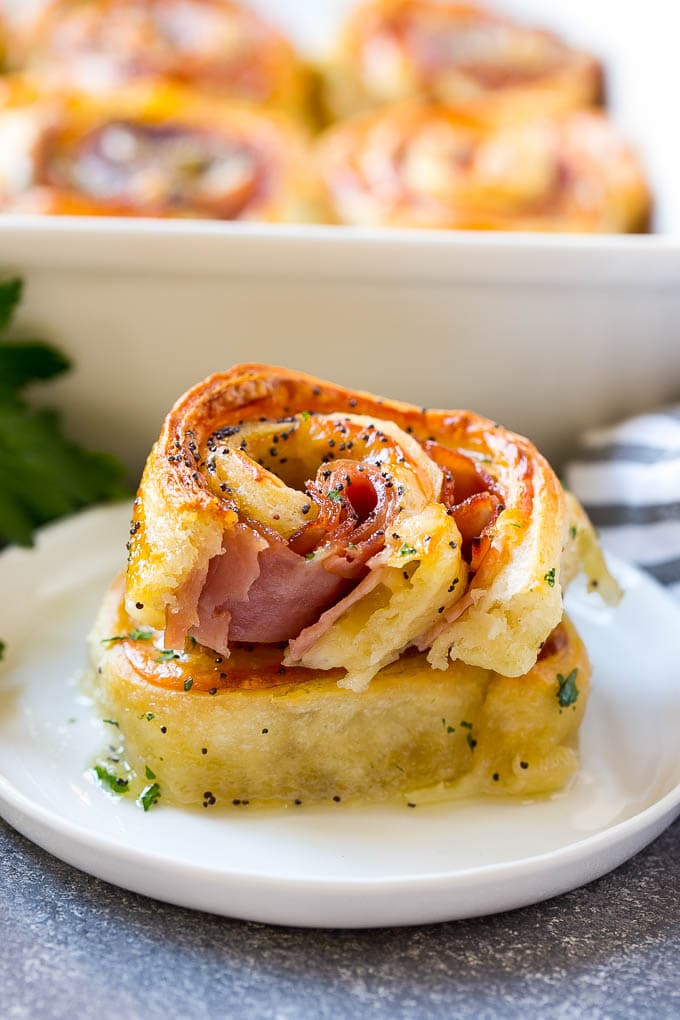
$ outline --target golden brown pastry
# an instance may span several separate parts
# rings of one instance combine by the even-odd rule
[[[650,193],[638,157],[609,120],[601,112],[581,111],[499,127],[486,127],[443,107],[414,102],[359,116],[329,130],[319,144],[319,169],[338,220],[352,225],[436,228],[579,232],[636,232],[647,228],[651,205]]]
[[[244,4],[223,0],[54,0],[40,17],[25,44],[25,66],[46,78],[50,85],[88,91],[111,91],[142,78],[160,79],[219,97],[275,106],[297,112],[304,94],[305,76],[301,62],[287,38]]]
[[[90,644],[99,703],[119,724],[137,771],[148,766],[164,780],[171,799],[194,802],[207,790],[221,801],[373,797],[446,784],[467,793],[495,789],[529,793],[559,787],[577,767],[572,744],[586,700],[590,670],[584,649],[562,611],[562,587],[588,554],[591,577],[605,599],[618,597],[581,510],[567,499],[550,467],[529,441],[472,412],[422,410],[269,366],[248,364],[211,377],[188,392],[172,409],[147,463],[133,513],[127,572],[106,598]]]
[[[418,98],[441,103],[484,120],[524,119],[539,113],[551,113],[597,104],[602,97],[602,70],[594,57],[570,47],[550,32],[524,26],[473,3],[454,3],[437,0],[368,0],[351,13],[327,72],[327,104],[338,119],[378,106]]]
[[[57,214],[175,217],[304,222],[318,218],[323,213],[318,183],[311,173],[307,139],[285,120],[240,104],[212,102],[168,86],[130,88],[109,97],[87,97],[81,93],[64,96],[32,93],[30,84],[19,80],[4,85],[6,102],[0,112],[0,210]]]

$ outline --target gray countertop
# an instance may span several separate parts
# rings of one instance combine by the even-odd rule
[[[680,822],[624,867],[585,888],[537,906],[489,918],[424,927],[351,932],[284,929],[223,919],[164,905],[115,888],[84,875],[44,853],[0,822],[0,1017],[116,1020],[168,1018],[353,1018],[502,1017],[615,1018],[680,1017]]]

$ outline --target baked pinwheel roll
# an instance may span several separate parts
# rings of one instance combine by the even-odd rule
[[[94,98],[78,93],[67,96],[26,95],[31,86],[18,84],[13,87],[20,100],[0,110],[0,210],[64,214],[177,217],[306,222],[323,215],[319,186],[311,171],[306,138],[286,121],[239,104],[210,102],[165,86],[119,91],[115,96]]]
[[[435,228],[587,232],[636,232],[647,228],[651,205],[650,193],[639,159],[611,122],[598,112],[582,111],[500,127],[485,127],[440,106],[408,102],[389,109],[362,115],[330,129],[319,143],[320,172],[338,221],[354,225]]]
[[[305,92],[305,75],[300,59],[285,36],[247,6],[228,0],[101,0],[85,3],[80,0],[53,0],[38,20],[25,43],[25,65],[54,85],[91,92],[112,91],[140,79],[159,79],[222,97],[298,111]]]
[[[540,113],[551,113],[599,103],[603,90],[601,65],[591,55],[572,48],[549,32],[527,27],[471,3],[454,3],[437,0],[372,0],[357,7],[348,20],[327,71],[327,103],[337,118],[405,99],[416,98],[439,102],[482,120],[521,119]]]
[[[529,441],[471,412],[428,411],[349,390],[283,369],[251,364],[212,376],[182,397],[169,414],[145,468],[133,515],[126,577],[115,583],[104,604],[91,641],[98,701],[125,733],[130,760],[160,776],[170,798],[190,803],[208,795],[226,802],[386,796],[444,784],[447,790],[529,792],[559,787],[577,766],[573,741],[587,697],[590,670],[583,646],[562,611],[562,585],[586,562],[592,582],[606,599],[618,596],[581,509],[565,495],[550,467]]]

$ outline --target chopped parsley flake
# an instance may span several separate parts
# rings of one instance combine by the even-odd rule
[[[577,525],[572,524],[569,529],[570,536],[572,540],[576,539],[577,534],[578,530],[576,526]]]
[[[186,692],[190,691],[193,685],[193,678],[189,677],[184,682],[183,687],[185,692]]]
[[[96,765],[93,770],[99,781],[113,792],[119,794],[126,792],[129,784],[128,780],[117,776],[102,765]]]
[[[544,575],[544,579],[550,588],[554,588],[556,579],[556,570],[554,567],[547,571]]]
[[[156,780],[156,775],[147,764],[145,767],[145,777],[149,780]]]
[[[6,649],[6,645],[4,641],[0,640],[0,661],[2,661]]]
[[[153,636],[153,632],[145,628],[143,629],[136,628],[127,634],[117,635],[100,640],[102,644],[120,642],[125,640],[140,641],[149,641]]]
[[[302,421],[306,421],[310,419],[312,415],[311,416],[311,411],[305,410],[301,412],[300,417]]]
[[[340,492],[336,489],[331,489],[328,493],[328,498],[335,502],[340,502],[342,497]]]
[[[118,721],[111,719],[103,719],[102,721],[106,724],[119,728],[119,724]]]
[[[417,549],[414,547],[407,544],[403,544],[399,552],[401,556],[413,555],[417,554]]]
[[[579,695],[579,691],[576,682],[576,678],[578,674],[578,668],[576,667],[570,672],[566,678],[561,674],[557,674],[558,689],[557,694],[558,701],[561,707],[568,707],[575,704]]]
[[[174,650],[170,649],[162,649],[159,653],[155,661],[160,662],[167,661],[179,658],[179,656]]]
[[[305,558],[306,560],[310,560],[314,558],[315,553],[313,551],[306,554],[305,553]]]
[[[153,636],[153,632],[150,630],[145,628],[141,629],[137,628],[130,632],[128,636],[132,641],[149,641]]]
[[[140,796],[138,802],[143,808],[146,813],[160,798],[160,787],[158,783],[154,782],[152,785],[145,787]]]
[[[152,721],[154,718],[154,713],[150,712],[145,712],[147,713],[142,713],[139,717],[139,719],[145,719],[148,721]]]

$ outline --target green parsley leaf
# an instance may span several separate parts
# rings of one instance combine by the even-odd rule
[[[143,713],[138,717],[141,721],[141,719],[146,719],[147,721],[151,721],[155,718],[154,713],[150,712],[145,712],[147,713]]]
[[[31,546],[35,529],[50,520],[69,514],[92,503],[127,497],[129,493],[123,482],[124,469],[111,455],[87,451],[63,436],[58,416],[54,411],[43,409],[32,410],[21,392],[30,383],[49,380],[67,371],[71,364],[62,353],[50,345],[38,341],[22,342],[2,340],[0,344],[0,540]],[[9,324],[22,292],[21,280],[0,280],[0,330],[4,330]]]
[[[335,502],[340,502],[342,498],[341,493],[336,489],[331,489],[327,494],[328,498]]]
[[[147,764],[145,767],[145,777],[149,780],[156,780],[156,775]]]
[[[477,739],[473,738],[471,733],[468,733],[466,738],[469,747],[472,752],[477,745]]]
[[[576,539],[578,530],[576,525],[572,524],[569,529],[570,536],[572,540]]]
[[[460,724],[461,727],[464,728],[471,730],[473,728],[473,724],[470,723],[466,721],[461,721]]]
[[[149,641],[153,636],[153,632],[145,628],[143,629],[136,628],[127,635],[131,641]]]
[[[107,786],[113,793],[121,794],[126,792],[129,784],[128,780],[117,776],[102,765],[96,765],[93,770],[102,785]]]
[[[401,548],[399,552],[400,556],[414,555],[417,553],[417,549],[415,547],[405,544]]]
[[[101,644],[106,644],[111,643],[118,642],[122,641],[126,639],[127,635],[116,635],[101,640]]]
[[[146,813],[160,798],[160,787],[158,783],[154,782],[152,785],[145,787],[140,796],[138,802],[143,808]]]
[[[185,692],[186,692],[190,691],[193,685],[193,678],[189,677],[184,681],[183,688]]]
[[[159,651],[159,654],[156,656],[155,661],[160,662],[169,661],[175,659],[179,659],[179,654],[171,649],[164,649]]]
[[[4,657],[4,656],[6,649],[6,644],[4,641],[0,640],[0,660],[1,662]]]
[[[113,726],[119,728],[119,724],[118,721],[111,719],[103,719],[102,721],[106,724],[112,725]]]
[[[309,553],[305,554],[305,558],[306,560],[310,560],[314,558],[315,553],[313,552],[307,552]]]
[[[306,421],[310,419],[312,415],[310,411],[306,410],[305,410],[300,413],[300,417],[302,421]]]
[[[547,571],[544,575],[544,579],[550,588],[554,588],[556,580],[556,570],[554,567]]]
[[[558,685],[557,698],[561,707],[568,707],[575,704],[579,695],[579,691],[576,683],[576,679],[578,674],[578,668],[574,668],[566,678],[561,674],[557,673],[557,681]]]

